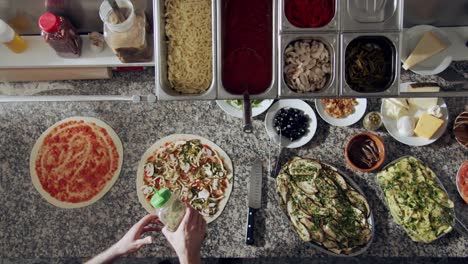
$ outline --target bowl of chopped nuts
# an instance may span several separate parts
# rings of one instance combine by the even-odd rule
[[[316,110],[322,119],[329,124],[333,126],[350,126],[358,122],[364,115],[366,111],[367,105],[367,98],[345,98],[339,99],[333,98],[335,99],[315,99]]]

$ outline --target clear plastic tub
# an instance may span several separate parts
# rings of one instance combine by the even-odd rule
[[[107,1],[103,2],[100,7],[99,14],[101,19],[104,23],[104,35],[106,42],[112,49],[116,55],[123,63],[140,62],[146,62],[152,59],[151,47],[148,46],[147,35],[147,23],[145,13],[140,11],[135,11],[132,2],[128,0],[115,0],[121,9],[126,19],[122,22],[118,20],[116,15]]]

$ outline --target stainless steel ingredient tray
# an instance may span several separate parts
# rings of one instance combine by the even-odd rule
[[[278,38],[278,25],[277,21],[278,7],[278,1],[273,1],[272,14],[272,77],[270,86],[263,93],[255,95],[250,95],[250,99],[274,99],[278,98],[278,93],[277,68],[278,58],[277,60]],[[219,4],[217,6],[217,87],[218,91],[217,95],[217,99],[243,99],[243,94],[233,94],[228,92],[223,85],[222,80],[222,31],[222,5],[224,1],[219,1]]]
[[[399,54],[401,43],[401,33],[396,32],[394,33],[371,33],[368,32],[364,33],[343,33],[341,36],[340,73],[341,74],[340,81],[341,79],[340,88],[340,96],[343,97],[398,97],[399,92],[400,78],[400,60]],[[350,87],[346,81],[345,75],[346,65],[346,52],[347,48],[351,41],[360,37],[383,37],[387,39],[393,46],[392,66],[393,70],[393,80],[386,90],[379,92],[368,93],[366,92],[359,92],[354,90]]]
[[[330,97],[334,97],[338,96],[340,75],[339,72],[339,56],[340,52],[339,45],[339,34],[335,33],[327,33],[323,32],[314,34],[310,33],[294,34],[281,34],[281,42],[278,56],[279,58],[278,76],[280,88],[280,98],[307,98]],[[320,91],[303,93],[297,92],[291,89],[286,82],[284,74],[285,60],[284,62],[285,57],[284,52],[288,45],[299,40],[311,40],[313,39],[319,40],[323,42],[330,53],[330,57],[331,71],[329,79],[327,82],[325,87]]]
[[[401,31],[403,23],[403,0],[341,0],[341,27],[342,31],[351,32],[364,32],[373,31],[377,32],[388,31]]]
[[[341,14],[340,16],[341,11],[340,4],[343,0],[333,0],[335,3],[335,12],[333,17],[328,24],[321,27],[307,28],[303,28],[297,27],[290,23],[285,13],[285,2],[288,0],[279,0],[279,19],[280,31],[281,33],[290,32],[310,32],[333,31],[338,31],[340,26],[340,20]]]
[[[154,1],[154,25],[155,67],[156,94],[159,100],[209,100],[216,99],[217,73],[216,75],[217,66],[216,37],[217,33],[216,28],[216,4],[217,0],[212,0],[211,8],[212,16],[212,81],[208,90],[200,94],[182,94],[174,90],[169,83],[167,72],[167,38],[165,32],[165,0]]]

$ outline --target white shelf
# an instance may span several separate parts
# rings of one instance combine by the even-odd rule
[[[51,47],[43,40],[41,36],[23,36],[28,45],[28,47],[25,52],[18,54],[12,52],[4,45],[0,45],[0,68],[33,68],[76,67],[120,67],[143,66],[154,66],[154,55],[151,62],[137,63],[122,63],[107,45],[101,53],[95,53],[91,51],[88,36],[86,35],[81,36],[83,41],[81,58],[65,58],[59,57]],[[149,41],[152,46],[152,36],[148,37]]]

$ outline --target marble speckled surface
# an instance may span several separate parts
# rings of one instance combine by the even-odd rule
[[[213,102],[165,102],[136,104],[124,102],[83,102],[79,103],[0,103],[0,263],[76,263],[101,251],[119,239],[131,225],[144,215],[145,211],[138,202],[135,186],[136,169],[141,156],[147,148],[160,138],[175,133],[192,133],[207,137],[222,147],[233,160],[235,173],[235,186],[230,200],[221,218],[209,225],[209,234],[202,253],[205,257],[227,257],[242,258],[271,257],[257,263],[269,263],[302,262],[288,257],[324,257],[309,245],[301,242],[290,226],[287,219],[279,209],[273,181],[264,174],[263,207],[257,218],[257,247],[249,247],[244,244],[247,198],[247,180],[252,160],[258,157],[263,158],[267,167],[268,149],[268,138],[263,127],[262,116],[254,119],[255,134],[247,135],[241,132],[242,120],[225,115]],[[110,124],[120,137],[124,146],[124,163],[120,177],[111,190],[98,202],[86,208],[67,210],[56,208],[42,199],[31,184],[29,172],[29,156],[33,145],[42,132],[57,121],[76,115],[96,117]],[[376,236],[369,250],[364,256],[369,262],[382,261],[382,257],[406,257],[413,261],[415,257],[425,257],[420,262],[441,262],[432,258],[467,257],[468,239],[454,232],[435,242],[427,245],[412,242],[393,221],[385,207],[375,181],[375,174],[364,174],[351,171],[344,162],[343,148],[350,135],[364,131],[360,123],[348,128],[331,127],[319,118],[317,134],[310,143],[300,149],[285,151],[283,160],[296,155],[301,155],[319,159],[333,164],[350,175],[365,192],[373,209],[376,223]],[[454,118],[468,103],[468,98],[451,98],[447,100],[451,118],[449,128],[442,138],[432,145],[418,148],[402,145],[391,138],[383,128],[377,132],[385,139],[388,153],[387,162],[404,155],[415,155],[431,166],[440,177],[455,203],[458,215],[464,223],[468,223],[468,208],[457,194],[454,179],[458,166],[468,158],[468,152],[456,143],[450,129]],[[111,80],[5,84],[0,82],[0,94],[32,94],[47,95],[80,94],[107,94],[120,95],[147,94],[152,91],[154,79],[151,68],[142,73],[119,73]],[[152,262],[152,257],[169,257],[174,255],[160,234],[155,234],[156,241],[153,246],[147,247],[118,263],[127,263],[136,258],[146,263]],[[380,109],[380,100],[369,100],[368,109],[375,110]],[[402,80],[421,81],[419,77],[403,73]],[[453,65],[456,71],[466,72],[466,63]],[[405,262],[409,259],[391,258],[397,262]],[[436,76],[427,80],[440,81]],[[224,263],[239,263],[235,259]],[[359,263],[366,259],[359,258]],[[219,263],[215,260],[209,263]]]
[[[175,133],[192,133],[207,137],[222,147],[233,160],[235,171],[235,183],[232,195],[224,212],[218,220],[209,225],[209,233],[202,254],[207,257],[298,257],[323,256],[307,244],[301,242],[290,226],[287,219],[279,209],[274,189],[275,183],[264,174],[263,207],[257,218],[257,247],[245,246],[244,238],[247,198],[247,180],[252,160],[259,157],[266,161],[268,156],[267,137],[261,117],[254,119],[255,134],[249,135],[241,133],[242,120],[228,116],[212,102],[159,102],[155,104],[143,103],[139,104],[116,102],[82,102],[78,103],[16,103],[0,104],[0,229],[0,253],[3,258],[14,259],[56,258],[86,258],[103,250],[121,237],[132,224],[146,213],[137,200],[135,185],[137,165],[143,152],[159,138]],[[41,198],[31,183],[29,172],[29,157],[32,146],[43,131],[56,122],[68,117],[76,115],[96,117],[108,123],[120,137],[124,146],[124,162],[121,176],[111,190],[98,202],[88,207],[72,210],[58,209]],[[360,123],[348,128],[331,127],[319,119],[317,134],[310,143],[299,149],[285,152],[285,157],[300,155],[316,158],[335,165],[350,175],[365,192],[373,209],[376,223],[376,237],[365,257],[468,257],[468,239],[454,232],[431,244],[413,243],[392,220],[383,203],[373,174],[357,173],[348,169],[344,161],[343,148],[347,139],[353,134],[364,131]],[[468,152],[456,143],[450,129],[435,144],[424,147],[409,147],[396,142],[382,129],[378,132],[385,140],[388,152],[388,162],[403,155],[415,155],[432,167],[445,185],[455,203],[460,218],[468,224],[468,208],[457,194],[454,179],[458,166],[468,157]],[[134,257],[166,257],[174,255],[160,234],[155,234],[156,242],[136,253]],[[459,113],[468,102],[467,98],[447,98],[452,124],[454,116]],[[371,100],[368,107],[373,110],[379,109],[380,100]]]

